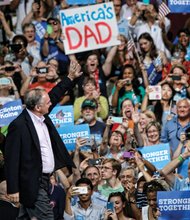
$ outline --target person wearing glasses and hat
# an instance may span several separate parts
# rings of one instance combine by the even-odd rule
[[[95,99],[85,99],[82,104],[81,107],[81,113],[83,122],[80,124],[85,124],[87,123],[89,125],[90,131],[91,136],[94,136],[94,138],[97,144],[99,145],[101,142],[104,131],[106,126],[105,123],[101,122],[96,119],[97,109],[98,109],[98,105]]]

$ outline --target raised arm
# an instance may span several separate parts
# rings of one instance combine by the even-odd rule
[[[102,142],[100,146],[100,156],[104,156],[107,152],[108,150],[108,146],[109,136],[110,128],[113,122],[112,123],[111,117],[109,117],[106,122],[106,127],[103,135]]]
[[[105,76],[109,76],[111,72],[112,67],[112,63],[113,59],[116,54],[117,50],[117,46],[113,46],[108,53],[105,61],[102,67],[103,71],[105,75]]]
[[[167,182],[172,186],[174,186],[175,180],[175,178],[177,178],[174,174],[173,172],[182,162],[190,157],[190,141],[189,139],[186,143],[186,147],[185,152],[181,154],[176,158],[170,162],[161,170],[160,169],[160,174],[164,176]]]
[[[8,38],[11,39],[13,38],[14,34],[14,32],[12,32],[8,23],[6,20],[4,13],[1,11],[0,12],[0,19],[4,29]]]

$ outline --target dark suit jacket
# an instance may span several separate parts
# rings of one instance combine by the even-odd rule
[[[38,137],[33,123],[26,109],[9,125],[8,133],[6,138],[5,147],[5,168],[7,183],[7,192],[10,194],[18,192],[20,193],[20,202],[27,207],[32,207],[37,197],[39,188],[40,180],[42,173],[42,164],[40,146]],[[48,115],[45,115],[45,122],[49,131],[51,141],[55,160],[55,170],[65,166],[70,167],[75,167],[75,166],[69,155],[67,150],[58,133]],[[69,78],[65,77],[49,94],[52,104],[50,111],[58,102],[63,94],[70,88],[72,88],[72,83]]]

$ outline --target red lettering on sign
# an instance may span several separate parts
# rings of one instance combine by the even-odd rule
[[[99,43],[97,38],[93,31],[90,29],[91,28],[85,25],[84,28],[84,39],[85,39],[84,43],[84,47],[87,47],[88,45],[88,38],[89,38],[93,37],[95,40],[97,45]]]
[[[65,30],[66,38],[68,39],[69,49],[71,50],[76,49],[81,46],[82,42],[82,36],[80,32],[79,32],[77,28],[71,27],[66,27]],[[72,40],[70,34],[71,31],[73,31],[77,33],[78,34],[78,38],[79,40],[77,44],[75,45],[72,44]]]
[[[95,24],[99,39],[99,43],[107,43],[111,38],[111,36],[112,32],[110,27],[107,23],[103,22],[99,22]],[[108,31],[108,35],[107,38],[103,39],[102,38],[101,32],[100,31],[100,27],[103,26],[107,27]]]

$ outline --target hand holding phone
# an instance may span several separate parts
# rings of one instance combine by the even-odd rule
[[[78,187],[73,187],[72,190],[72,195],[78,195],[87,194],[88,193],[88,189],[87,186],[76,186]]]
[[[101,165],[102,159],[100,158],[96,159],[90,159],[88,160],[88,164],[92,166]]]
[[[134,158],[134,153],[132,152],[125,151],[123,154],[123,158],[130,158],[128,159]]]
[[[114,203],[112,202],[107,202],[107,210],[109,210],[113,212],[115,212],[114,205]]]
[[[177,75],[173,75],[171,76],[172,80],[176,81],[177,80],[181,80],[181,76]]]

